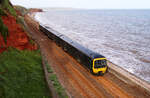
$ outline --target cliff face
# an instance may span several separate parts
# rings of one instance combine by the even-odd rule
[[[22,27],[24,27],[20,24],[18,24],[17,19],[18,16],[17,15],[13,7],[9,1],[10,0],[1,0],[0,3],[0,53],[6,50],[7,50],[8,47],[11,47],[16,48],[22,50],[27,49],[31,50],[36,49],[36,46],[30,43],[29,39],[25,31]],[[14,12],[11,12],[12,11]]]

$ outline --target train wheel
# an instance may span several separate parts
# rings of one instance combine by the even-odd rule
[[[109,69],[107,66],[106,73],[108,73],[108,69]]]
[[[94,75],[94,73],[92,69],[90,69],[90,73]]]
[[[106,73],[99,72],[98,75],[101,76],[102,76]]]

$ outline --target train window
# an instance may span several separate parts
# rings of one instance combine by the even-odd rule
[[[106,65],[106,60],[96,60],[94,63],[94,68],[101,68],[106,66],[107,64]]]

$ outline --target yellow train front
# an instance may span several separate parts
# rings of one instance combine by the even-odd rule
[[[104,75],[108,70],[107,62],[106,58],[102,57],[103,58],[97,58],[93,59],[92,68],[92,73],[98,75]]]

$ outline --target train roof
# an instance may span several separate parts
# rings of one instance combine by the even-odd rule
[[[50,32],[54,34],[58,37],[62,39],[63,40],[77,49],[84,54],[88,56],[93,59],[96,58],[106,58],[104,56],[89,49],[84,47],[78,43],[72,40],[68,37],[58,32],[47,26],[41,26],[46,29]]]

